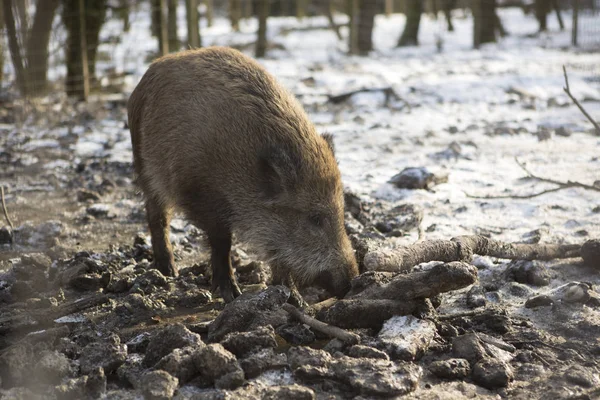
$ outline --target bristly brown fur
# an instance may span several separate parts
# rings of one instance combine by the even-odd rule
[[[208,235],[213,255],[213,285],[219,285],[229,299],[239,294],[228,259],[232,232],[246,241],[274,265],[289,271],[298,283],[305,284],[317,280],[323,272],[329,273],[331,282],[325,282],[334,292],[341,293],[348,287],[350,279],[357,274],[356,262],[343,225],[343,192],[339,170],[334,156],[332,137],[319,135],[296,99],[286,90],[257,62],[233,49],[215,47],[182,52],[162,57],[151,65],[128,100],[128,112],[137,181],[144,192],[156,263],[163,272],[176,274],[168,236],[169,219],[173,209],[179,209]]]

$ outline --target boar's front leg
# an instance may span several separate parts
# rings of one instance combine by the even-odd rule
[[[213,292],[220,287],[221,296],[227,304],[232,301],[242,293],[236,282],[231,263],[230,253],[232,240],[231,232],[208,232],[208,236],[211,249],[212,279],[212,290]]]
[[[285,268],[280,267],[275,263],[271,264],[272,277],[271,281],[273,285],[284,285],[290,289],[290,296],[287,302],[295,306],[300,308],[304,308],[308,307],[308,305],[303,298],[298,289],[289,271]]]
[[[158,269],[161,273],[167,276],[177,276],[178,272],[174,262],[174,259],[169,237],[171,214],[171,210],[152,198],[146,199],[146,206],[147,218],[151,235],[154,258],[154,267]]]

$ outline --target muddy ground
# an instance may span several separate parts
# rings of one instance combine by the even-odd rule
[[[129,398],[225,399],[248,398],[329,399],[398,397],[420,399],[503,398],[528,399],[600,399],[600,298],[594,290],[600,282],[599,265],[583,265],[581,258],[547,262],[506,261],[487,257],[475,257],[479,280],[472,286],[438,296],[415,316],[395,317],[380,326],[353,330],[362,337],[360,345],[346,345],[298,323],[280,308],[290,294],[284,287],[267,287],[270,276],[268,267],[254,259],[251,250],[236,243],[233,259],[245,295],[228,306],[228,321],[212,323],[225,307],[220,297],[210,291],[210,271],[203,233],[178,217],[172,222],[172,241],[181,276],[171,279],[150,268],[153,256],[147,238],[141,197],[133,184],[131,163],[101,157],[76,155],[72,150],[80,131],[102,129],[108,119],[121,134],[127,134],[123,99],[80,106],[64,104],[59,113],[48,112],[50,106],[38,105],[23,128],[15,128],[13,117],[22,111],[17,104],[6,108],[3,118],[0,163],[8,213],[15,226],[12,245],[4,227],[0,237],[0,325],[0,397],[8,399]],[[357,238],[382,242],[419,230],[424,210],[411,204],[403,206],[361,198],[347,194],[347,230]],[[302,292],[309,304],[328,298],[323,290],[308,288]],[[533,231],[523,241],[538,243],[545,232]],[[34,145],[28,131],[47,129]],[[414,270],[428,270],[436,264],[431,262]],[[115,143],[102,144],[108,150]]]

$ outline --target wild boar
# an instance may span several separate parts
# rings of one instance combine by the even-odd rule
[[[167,55],[152,63],[131,95],[127,105],[136,180],[144,194],[148,225],[151,233],[155,267],[166,275],[178,275],[169,239],[170,218],[175,209],[206,233],[211,248],[212,290],[220,289],[222,297],[228,302],[241,294],[233,273],[230,257],[232,234],[246,243],[271,266],[277,281],[290,281],[301,286],[316,283],[339,297],[349,290],[351,279],[358,274],[355,256],[344,227],[343,187],[330,136],[318,134],[299,102],[256,61],[231,48],[211,47]]]

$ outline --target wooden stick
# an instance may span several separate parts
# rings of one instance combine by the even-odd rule
[[[547,260],[576,257],[580,256],[581,245],[524,244],[516,243],[506,243],[478,235],[456,237],[450,240],[432,240],[415,243],[414,245],[400,247],[393,249],[380,249],[367,252],[364,257],[363,264],[367,270],[396,272],[408,270],[414,266],[424,262],[437,261],[447,262],[458,261],[469,261],[474,254],[489,256],[506,259],[535,260]],[[463,271],[460,267],[455,271]]]
[[[301,322],[320,332],[325,334],[331,337],[336,338],[348,344],[356,344],[360,342],[360,337],[356,334],[349,332],[345,330],[325,323],[317,320],[305,314],[289,303],[286,303],[281,306],[288,313]]]
[[[11,229],[12,230],[14,230],[14,226],[10,218],[9,217],[6,206],[4,194],[4,186],[0,186],[0,197],[4,215],[7,222]]]
[[[587,112],[574,96],[571,94],[569,86],[567,73],[566,68],[563,64],[563,69],[565,81],[565,87],[563,88],[564,92],[568,95],[575,104],[586,117],[594,126],[596,130],[596,134],[600,136],[600,126]]]

